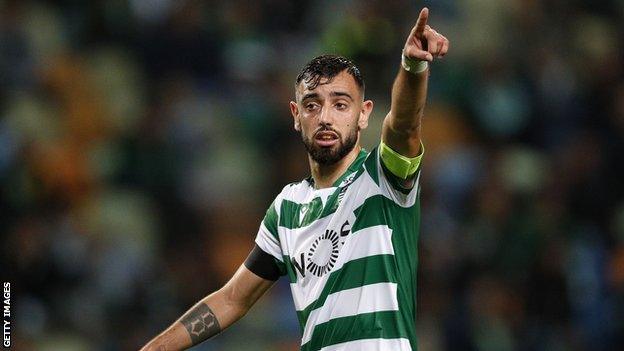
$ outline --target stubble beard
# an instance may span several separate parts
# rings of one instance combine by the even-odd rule
[[[315,144],[313,135],[312,138],[306,138],[302,131],[301,135],[302,137],[302,141],[308,153],[312,159],[320,165],[326,166],[335,164],[342,159],[353,150],[357,142],[357,127],[349,131],[349,134],[343,142],[340,133],[333,130],[339,137],[337,146],[327,147],[321,147]],[[322,129],[326,131],[331,129]]]

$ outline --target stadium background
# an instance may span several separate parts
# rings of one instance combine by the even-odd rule
[[[283,185],[307,176],[305,152],[292,126],[288,108],[295,76],[304,63],[319,53],[337,53],[355,59],[367,81],[367,96],[377,103],[363,144],[374,146],[389,100],[391,82],[399,66],[400,49],[422,5],[431,7],[430,23],[452,41],[448,56],[433,66],[424,128],[427,151],[424,161],[422,230],[418,307],[419,350],[613,350],[624,344],[624,1],[501,0],[427,1],[195,1],[191,0],[31,1],[0,0],[0,221],[3,280],[12,282],[13,348],[24,350],[134,350],[168,325],[199,298],[223,285],[247,254],[265,209]],[[296,350],[299,332],[287,282],[281,280],[237,326],[194,350]]]

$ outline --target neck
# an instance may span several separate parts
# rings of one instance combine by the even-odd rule
[[[342,175],[357,157],[362,147],[358,143],[347,155],[333,165],[322,165],[314,161],[308,154],[309,163],[312,177],[313,177],[316,189],[319,189],[331,187],[336,180]]]

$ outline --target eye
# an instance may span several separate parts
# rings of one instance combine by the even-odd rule
[[[304,105],[305,110],[309,112],[311,112],[317,109],[318,108],[318,104],[317,103],[309,102]]]
[[[340,102],[339,102],[335,104],[336,109],[340,110],[344,110],[348,107],[347,104]]]

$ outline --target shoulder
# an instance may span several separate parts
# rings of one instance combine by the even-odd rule
[[[373,180],[376,185],[379,185],[379,171],[378,173],[379,168],[378,151],[379,145],[377,145],[371,149],[362,165],[369,177]]]
[[[280,203],[285,200],[295,202],[302,202],[306,197],[310,191],[313,191],[311,184],[307,178],[302,180],[295,182],[290,183],[285,185],[277,196],[275,200],[276,203]]]
[[[378,145],[369,152],[364,163],[365,172],[368,184],[379,191],[381,195],[391,200],[397,205],[401,207],[413,207],[419,195],[420,166],[415,173],[409,178],[410,182],[409,186],[403,186],[402,180],[392,174],[383,163],[380,156],[380,146]]]

